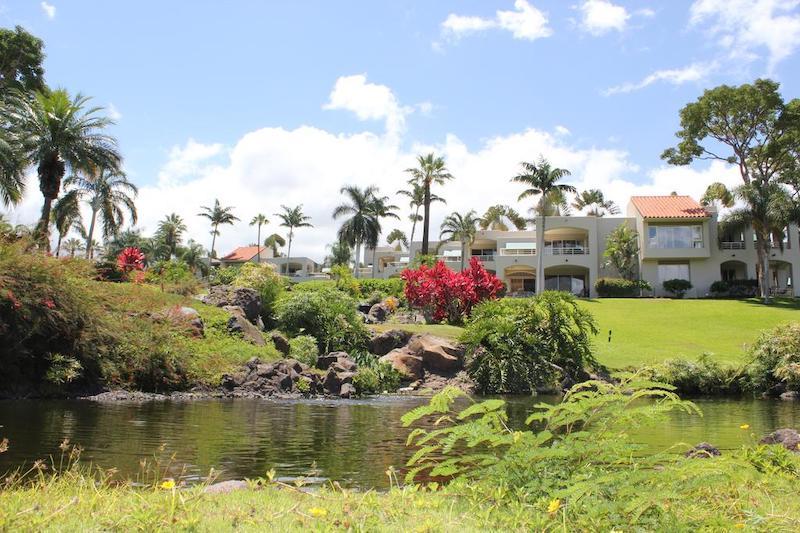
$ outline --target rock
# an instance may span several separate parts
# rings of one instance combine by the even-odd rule
[[[257,368],[257,367],[260,363],[260,359],[257,357],[253,357],[247,361],[245,365],[249,370],[253,370]]]
[[[369,319],[371,319],[373,323],[381,323],[385,321],[387,316],[390,312],[386,306],[381,303],[375,303],[370,309],[367,315]]]
[[[720,450],[714,446],[706,442],[701,442],[686,452],[684,456],[688,458],[697,458],[701,459],[705,458],[709,458],[722,455],[721,454]]]
[[[231,480],[210,484],[202,490],[206,494],[226,494],[238,490],[248,489],[249,487],[247,482],[243,480]]]
[[[763,437],[759,442],[761,444],[766,444],[770,445],[775,444],[781,444],[785,448],[796,453],[800,453],[800,433],[791,428],[781,428]]]
[[[796,391],[788,391],[786,392],[785,392],[780,395],[780,399],[786,401],[791,401],[800,400],[800,392]]]
[[[227,285],[218,285],[210,288],[209,294],[202,298],[202,303],[219,307],[236,306],[241,308],[244,315],[251,324],[256,325],[260,317],[261,309],[261,297],[255,289],[238,287],[234,287]]]
[[[332,394],[340,394],[342,382],[335,370],[330,367],[323,380],[323,386],[325,390]]]
[[[339,395],[343,398],[350,398],[356,395],[355,387],[351,383],[343,383],[341,387]]]
[[[230,333],[239,334],[246,340],[258,346],[264,346],[266,342],[261,332],[257,327],[247,320],[240,307],[230,306],[222,307],[231,314],[227,324],[227,328]]]
[[[426,369],[437,371],[446,372],[458,370],[462,367],[462,361],[464,353],[463,349],[455,347],[448,341],[444,339],[430,335],[425,334],[412,337],[408,345],[408,351],[416,355],[422,359],[423,365]]]
[[[421,357],[408,352],[406,348],[399,348],[392,351],[380,358],[381,361],[391,364],[406,380],[414,380],[421,379],[423,375],[423,362]]]
[[[197,336],[202,337],[204,336],[204,322],[198,311],[190,307],[183,306],[177,309],[180,316],[187,320],[197,335]]]
[[[367,315],[372,307],[372,304],[366,303],[367,302],[362,302],[357,305],[357,310],[361,313],[365,315]]]
[[[288,374],[277,374],[273,379],[273,381],[281,391],[291,391],[294,384],[294,380],[292,376]]]
[[[288,340],[286,336],[279,332],[275,331],[269,334],[270,338],[272,341],[276,349],[284,356],[288,356],[290,352],[290,345]]]
[[[340,366],[339,371],[351,371],[355,369],[357,365],[352,361],[347,353],[342,351],[338,352],[331,352],[325,355],[321,355],[317,357],[316,367],[321,370],[326,370],[336,363]]]
[[[394,349],[403,347],[407,345],[411,337],[411,333],[407,331],[394,329],[379,334],[372,337],[368,343],[368,348],[371,353],[381,356],[385,355]]]

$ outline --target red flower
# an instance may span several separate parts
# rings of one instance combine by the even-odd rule
[[[137,247],[127,247],[121,251],[117,258],[117,266],[125,273],[136,271],[140,271],[144,269],[145,256]]]
[[[54,302],[53,300],[49,298],[45,298],[42,302],[42,304],[46,307],[50,309],[54,309],[56,307]]]

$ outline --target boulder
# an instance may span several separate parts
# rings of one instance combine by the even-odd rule
[[[264,346],[266,343],[261,331],[246,318],[240,307],[232,306],[226,306],[222,308],[230,313],[230,317],[227,324],[227,328],[230,333],[239,334],[246,340],[258,346]]]
[[[238,287],[234,287],[227,285],[218,285],[210,288],[209,293],[202,298],[203,303],[219,307],[237,306],[241,308],[244,315],[249,322],[254,325],[258,324],[260,318],[261,308],[261,299],[259,294],[255,289]]]
[[[365,302],[362,302],[357,305],[357,310],[361,313],[365,315],[368,314],[372,306],[373,305]]]
[[[786,392],[785,392],[780,395],[780,399],[786,401],[793,401],[800,400],[800,392],[796,391],[788,391]]]
[[[372,337],[368,343],[368,348],[371,353],[381,356],[385,355],[396,348],[400,348],[407,345],[411,337],[411,333],[407,331],[394,329],[379,334]]]
[[[449,372],[459,370],[462,366],[462,361],[464,354],[463,349],[455,346],[445,339],[426,334],[413,336],[408,344],[408,351],[421,358],[424,367],[430,370],[442,372]]]
[[[191,307],[184,306],[177,308],[177,312],[183,319],[187,320],[197,336],[202,337],[204,336],[204,323],[202,318],[197,310]]]
[[[399,348],[392,351],[380,358],[380,361],[391,364],[406,380],[414,380],[421,379],[423,375],[423,361],[421,357],[409,352],[407,348]]]
[[[270,338],[274,345],[277,350],[284,356],[288,356],[290,352],[290,345],[288,340],[286,336],[279,332],[274,331],[269,334]]]
[[[352,383],[344,383],[341,387],[339,394],[341,398],[349,398],[354,397],[356,393],[355,388]]]
[[[370,319],[371,323],[381,323],[385,321],[390,312],[386,306],[381,303],[375,303],[370,309],[367,315],[368,319]]]
[[[342,382],[337,373],[331,367],[326,374],[323,380],[323,386],[325,390],[332,394],[340,394]]]
[[[722,455],[721,454],[720,450],[714,446],[706,442],[701,442],[686,452],[684,456],[688,458],[709,458]]]
[[[800,453],[800,433],[794,429],[788,428],[781,428],[767,435],[760,440],[760,444],[766,444],[770,445],[775,444],[780,444],[785,448],[796,453]]]
[[[316,367],[321,370],[327,370],[336,363],[337,367],[337,371],[354,371],[357,365],[346,352],[341,351],[337,352],[331,352],[325,355],[321,355],[317,357]]]
[[[207,486],[203,489],[203,493],[208,494],[226,494],[238,490],[248,489],[248,483],[243,480],[230,480],[211,484]]]

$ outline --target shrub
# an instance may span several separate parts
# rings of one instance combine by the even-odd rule
[[[741,392],[741,381],[742,373],[741,369],[731,366],[724,366],[713,360],[711,354],[704,353],[695,361],[680,359],[667,360],[660,364],[645,369],[641,372],[654,381],[670,384],[675,387],[678,393],[693,395],[717,395],[736,394]]]
[[[120,270],[116,261],[108,260],[103,260],[95,263],[94,267],[95,271],[94,279],[98,281],[121,282],[125,280],[125,274]]]
[[[331,280],[310,280],[291,285],[291,291],[316,291],[324,289],[336,289],[336,283]]]
[[[358,281],[361,294],[366,295],[370,295],[374,293],[379,293],[382,299],[391,296],[398,298],[402,298],[404,294],[404,280],[397,278],[388,279],[370,278],[360,279]]]
[[[276,306],[276,321],[280,329],[291,335],[307,334],[315,337],[320,352],[338,351],[357,352],[365,349],[368,334],[361,318],[357,313],[355,300],[338,290],[328,288],[315,291],[286,292],[279,299]]]
[[[357,394],[361,395],[374,394],[378,394],[387,391],[391,392],[395,391],[400,387],[402,378],[401,374],[390,364],[380,361],[378,357],[368,353],[363,353],[354,355],[354,359],[358,365],[358,370],[356,375],[353,379],[353,384],[356,389]]]
[[[358,280],[354,278],[350,269],[345,265],[334,265],[331,269],[331,276],[333,279],[337,289],[355,298],[358,298],[362,295]]]
[[[756,341],[749,350],[751,360],[746,369],[748,385],[751,390],[758,393],[766,393],[779,394],[785,391],[800,391],[800,323],[795,322],[762,332]]]
[[[238,287],[243,287],[252,288],[258,291],[261,299],[261,316],[265,325],[270,326],[274,324],[275,305],[278,298],[285,288],[285,278],[278,274],[271,264],[258,264],[247,262],[238,271],[236,277],[232,280],[231,284]]]
[[[667,280],[662,283],[662,286],[664,290],[672,294],[677,298],[683,298],[686,292],[692,288],[693,286],[690,281],[683,279],[670,279],[672,280]]]
[[[713,282],[710,288],[710,292],[712,296],[717,297],[746,298],[755,297],[758,292],[758,280],[750,279],[744,280],[732,280],[724,281],[720,280]]]
[[[226,267],[216,267],[211,269],[209,276],[209,281],[210,285],[230,285],[238,274],[240,267],[236,266],[230,266]]]
[[[384,296],[381,292],[377,291],[373,291],[366,299],[365,302],[370,305],[374,305],[379,303],[383,300]]]
[[[495,299],[504,285],[497,277],[487,272],[479,260],[473,257],[465,270],[457,273],[447,268],[441,260],[432,268],[423,265],[418,270],[410,269],[403,271],[402,278],[405,282],[405,296],[410,306],[421,310],[427,321],[439,322],[446,320],[452,324],[458,324],[471,313],[472,307],[481,301]]]
[[[599,278],[595,283],[595,289],[599,297],[638,297],[642,290],[652,290],[651,286],[645,280],[629,280],[622,278]]]
[[[148,270],[146,277],[146,281],[152,284],[160,285],[164,291],[187,296],[191,296],[197,293],[199,289],[199,283],[196,277],[185,262],[171,259],[154,263]]]
[[[319,352],[316,339],[312,336],[308,335],[299,335],[289,340],[290,349],[289,356],[294,359],[313,367],[316,363]]]
[[[595,323],[589,312],[579,307],[575,296],[563,292],[547,291],[530,299],[510,299],[484,302],[476,307],[461,337],[467,351],[467,370],[481,393],[527,393],[542,387],[553,387],[563,376],[579,382],[586,366],[597,366],[591,351],[589,338],[597,332]]]

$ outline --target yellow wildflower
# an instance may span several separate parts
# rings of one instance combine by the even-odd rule
[[[174,489],[176,485],[174,480],[172,479],[167,479],[161,483],[160,487],[165,490],[169,490]]]
[[[561,503],[559,499],[554,499],[550,501],[550,502],[547,509],[547,512],[551,514],[555,513],[560,509],[561,505]]]
[[[322,518],[326,516],[328,512],[327,511],[327,510],[323,508],[314,507],[309,509],[309,514],[313,517],[318,518]]]
[[[739,426],[741,430],[746,430],[750,428],[750,425],[748,424],[743,424]]]
[[[737,523],[733,526],[737,529],[743,529],[745,528],[745,524],[743,523]]]

